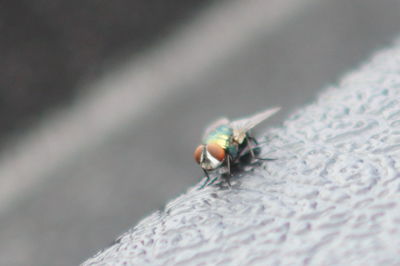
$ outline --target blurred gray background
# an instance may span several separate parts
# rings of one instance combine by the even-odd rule
[[[163,208],[164,204],[198,182],[203,173],[192,159],[193,150],[198,145],[205,125],[222,115],[235,118],[278,105],[284,109],[265,126],[278,126],[291,111],[313,100],[320,89],[338,81],[340,77],[369,58],[371,54],[390,45],[400,32],[400,2],[396,0],[339,0],[201,1],[197,0],[151,1],[59,1],[1,1],[0,6],[0,46],[1,50],[0,111],[0,265],[76,265],[108,245],[118,236],[154,210]]]

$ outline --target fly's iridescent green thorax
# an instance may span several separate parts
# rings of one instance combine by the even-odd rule
[[[207,135],[203,141],[204,144],[215,143],[217,144],[229,153],[232,157],[232,158],[236,158],[238,151],[238,147],[233,141],[233,129],[227,125],[221,125]]]

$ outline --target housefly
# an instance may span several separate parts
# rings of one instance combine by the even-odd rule
[[[195,150],[194,155],[195,160],[202,168],[207,178],[205,182],[199,189],[203,188],[207,183],[211,184],[218,178],[214,178],[210,183],[209,171],[218,170],[216,169],[224,168],[230,177],[232,165],[238,162],[241,157],[250,153],[253,158],[255,158],[254,150],[258,143],[250,134],[250,130],[279,111],[281,107],[275,107],[245,118],[231,121],[226,118],[219,119],[210,125],[205,131],[202,142]]]

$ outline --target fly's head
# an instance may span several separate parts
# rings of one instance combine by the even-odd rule
[[[203,145],[203,144],[198,146],[195,151],[194,154],[195,161],[205,170],[210,171],[210,170],[214,170],[221,166],[225,159],[226,155],[225,149],[222,148],[222,147],[215,143],[208,143],[210,144]]]

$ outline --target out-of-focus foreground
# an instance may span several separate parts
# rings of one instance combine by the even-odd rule
[[[375,51],[389,45],[399,33],[400,17],[400,2],[392,0],[372,1],[301,0],[243,1],[238,0],[199,5],[200,1],[153,2],[151,9],[129,6],[128,1],[98,2],[99,7],[80,1],[71,6],[63,1],[48,3],[40,1],[22,6],[6,3],[1,4],[2,58],[1,66],[4,74],[1,91],[2,147],[0,158],[0,265],[69,265],[81,262],[153,210],[163,207],[164,202],[197,182],[202,173],[191,157],[206,124],[223,114],[233,118],[254,113],[270,106],[281,105],[284,111],[271,120],[277,122],[289,111],[313,99],[320,88],[337,81],[342,74],[357,66]]]

